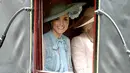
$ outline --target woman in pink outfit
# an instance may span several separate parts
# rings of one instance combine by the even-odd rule
[[[78,36],[74,37],[71,42],[72,52],[72,59],[74,66],[75,73],[92,73],[93,59],[93,30],[92,26],[93,28],[94,18],[94,10],[91,6],[89,9],[88,7],[85,11],[83,16],[76,24],[80,25],[75,28],[79,28],[82,27],[83,29],[83,33],[82,33]]]

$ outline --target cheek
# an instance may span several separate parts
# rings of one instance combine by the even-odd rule
[[[58,22],[53,22],[52,24],[52,28],[55,28],[58,24]]]
[[[65,29],[67,29],[69,25],[68,21],[67,23],[65,23],[64,27],[65,25]]]

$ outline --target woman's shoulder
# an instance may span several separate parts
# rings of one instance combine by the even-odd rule
[[[72,38],[72,42],[79,42],[87,39],[86,35],[83,33],[79,35]]]
[[[50,33],[48,32],[44,34],[43,35],[44,40],[43,38],[43,40],[47,43],[47,42],[50,43],[51,41]]]
[[[51,33],[47,32],[42,35],[45,37],[46,37],[50,35],[50,34]]]
[[[80,35],[73,37],[72,40],[80,39],[82,36]]]
[[[51,39],[51,32],[50,31],[48,32],[43,34],[44,39],[47,40]]]
[[[85,38],[86,40],[87,36],[85,33],[81,33],[80,35],[73,37],[73,39],[84,39]]]
[[[80,41],[80,36],[79,35],[74,37],[73,37],[71,41],[71,42],[75,42]]]

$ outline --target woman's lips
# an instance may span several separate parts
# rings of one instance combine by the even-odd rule
[[[65,28],[63,26],[59,26],[61,27],[59,27],[57,28],[61,30]]]

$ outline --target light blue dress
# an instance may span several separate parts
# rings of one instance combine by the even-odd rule
[[[72,72],[72,65],[71,61],[70,46],[70,41],[66,36],[62,35],[60,39],[56,38],[53,33],[54,32],[50,31],[44,34],[45,52],[46,50],[45,55],[45,67],[44,65],[45,71],[62,72]]]

